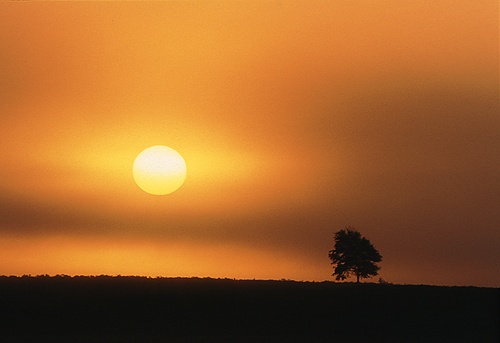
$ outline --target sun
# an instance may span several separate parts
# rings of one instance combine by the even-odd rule
[[[157,145],[148,148],[142,151],[135,160],[133,166],[133,177],[138,186],[143,190],[148,193],[156,195],[163,195],[172,193],[181,187],[185,180],[186,176],[186,164],[182,156],[175,150],[169,147],[161,145]]]

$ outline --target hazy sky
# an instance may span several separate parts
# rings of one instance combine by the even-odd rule
[[[403,1],[399,0],[305,1],[1,2],[0,11],[0,274],[119,274],[313,280],[333,280],[328,251],[333,248],[333,233],[349,225],[359,229],[383,255],[380,276],[393,283],[500,286],[500,123],[499,88],[499,6],[496,0]],[[156,144],[171,146],[183,156],[189,169],[185,184],[172,195],[154,196],[143,192],[132,180],[132,162],[143,149]]]

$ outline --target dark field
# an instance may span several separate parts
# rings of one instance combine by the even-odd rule
[[[0,277],[0,341],[5,342],[46,341],[79,342],[328,342],[499,342],[499,288],[449,287],[374,284],[347,284],[282,281],[257,281],[171,278],[155,279],[132,277]]]

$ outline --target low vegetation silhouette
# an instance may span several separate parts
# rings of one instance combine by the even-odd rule
[[[498,289],[473,287],[445,287],[414,285],[393,285],[374,283],[300,282],[296,281],[215,279],[207,278],[162,278],[97,276],[93,277],[81,276],[73,277],[62,275],[50,277],[46,276],[0,277],[0,341],[5,342],[216,342],[405,342],[498,342]]]
[[[329,251],[329,257],[334,268],[334,273],[331,275],[336,277],[336,280],[344,280],[352,274],[356,275],[356,282],[359,283],[361,278],[367,278],[378,275],[378,271],[380,268],[376,263],[381,262],[382,257],[368,239],[362,236],[360,232],[349,226],[334,234],[334,249]]]

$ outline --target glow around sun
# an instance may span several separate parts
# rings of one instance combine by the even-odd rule
[[[141,152],[134,161],[133,170],[133,177],[138,186],[143,190],[148,193],[156,195],[163,195],[172,193],[181,187],[185,180],[186,176],[186,165],[182,156],[175,150],[167,146],[157,145],[148,148]]]

